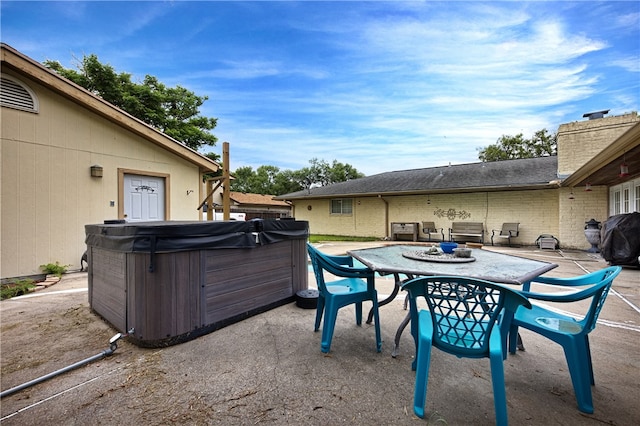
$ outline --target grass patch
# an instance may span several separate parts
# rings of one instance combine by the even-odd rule
[[[347,236],[331,235],[317,234],[313,234],[309,236],[309,242],[314,243],[331,241],[346,242],[364,242],[379,241],[380,239],[376,237],[365,237]]]
[[[35,288],[35,281],[30,279],[20,279],[10,283],[0,285],[0,300],[3,300],[22,295],[29,293],[33,289]]]
[[[45,274],[50,275],[54,275],[58,277],[59,278],[61,278],[64,273],[66,273],[67,269],[70,265],[61,265],[57,260],[55,264],[51,263],[49,263],[45,265],[40,265],[40,267]]]

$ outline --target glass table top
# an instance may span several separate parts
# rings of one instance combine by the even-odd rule
[[[347,251],[350,255],[374,271],[382,273],[398,273],[418,275],[449,275],[470,277],[502,283],[521,285],[541,275],[558,266],[557,264],[541,261],[480,249],[473,249],[471,254],[476,260],[472,262],[460,263],[453,263],[433,262],[426,260],[418,260],[405,257],[403,253],[429,249],[425,246],[396,244],[391,244],[379,247]]]

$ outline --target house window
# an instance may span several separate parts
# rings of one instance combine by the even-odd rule
[[[352,199],[332,199],[331,202],[331,215],[352,215]]]
[[[630,206],[630,189],[629,185],[623,185],[622,194],[622,213],[628,213],[630,212],[629,208]]]
[[[611,201],[610,214],[612,215],[616,215],[621,213],[621,187],[611,188]]]
[[[3,74],[0,79],[0,105],[7,107],[35,113],[38,113],[39,105],[37,97],[31,89],[19,80],[11,76]]]
[[[619,185],[610,188],[610,215],[624,214],[634,212],[640,212],[640,180],[635,180]]]

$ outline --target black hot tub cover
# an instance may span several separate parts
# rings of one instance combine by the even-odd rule
[[[108,224],[86,225],[86,244],[110,250],[126,252],[170,252],[203,249],[252,248],[262,245],[275,243],[290,239],[306,239],[308,235],[308,222],[289,220],[285,221],[267,220],[247,221],[182,222],[178,221],[138,222],[119,224]]]
[[[246,249],[293,239],[308,239],[308,222],[291,220],[280,221],[274,220],[252,220],[245,221],[180,222],[176,221],[138,222],[111,224],[85,225],[85,243],[89,246],[113,251],[150,253],[151,259],[149,270],[153,273],[156,253],[161,253],[196,250],[221,249]]]

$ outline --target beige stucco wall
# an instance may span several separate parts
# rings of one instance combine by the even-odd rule
[[[30,80],[16,76],[37,94],[40,107],[37,114],[1,107],[1,154],[1,252],[0,277],[4,278],[42,273],[38,265],[58,262],[69,266],[71,270],[80,268],[80,259],[86,247],[84,243],[84,225],[92,223],[102,223],[105,219],[118,219],[118,169],[122,168],[144,172],[167,174],[170,180],[166,195],[170,201],[169,218],[173,220],[199,220],[198,211],[201,180],[198,167],[98,116]],[[90,177],[90,166],[95,164],[103,166],[104,176],[100,178]],[[187,196],[187,190],[194,191]]]
[[[573,173],[605,148],[640,120],[636,112],[627,114],[590,120],[577,121],[560,125],[557,133],[558,155],[558,171],[561,176]]]

